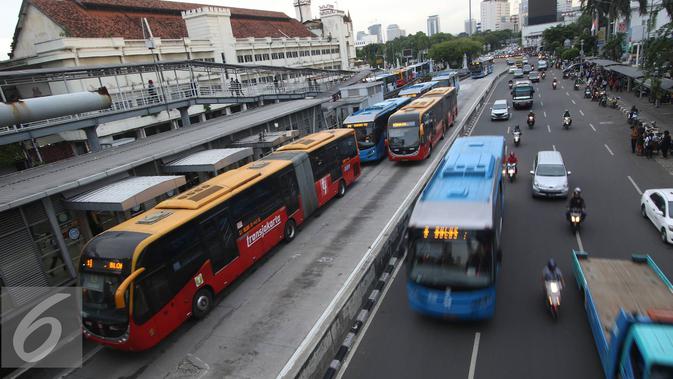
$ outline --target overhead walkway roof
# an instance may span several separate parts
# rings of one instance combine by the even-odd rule
[[[253,154],[252,148],[247,147],[245,148],[235,148],[213,149],[202,151],[172,162],[163,166],[163,171],[171,173],[200,172],[214,172],[249,157]]]
[[[137,177],[130,177],[117,182],[102,186],[96,189],[78,195],[66,201],[66,207],[70,209],[94,211],[125,211],[137,206],[186,184],[185,176],[139,176]]]

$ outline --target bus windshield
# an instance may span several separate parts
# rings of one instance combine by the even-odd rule
[[[476,73],[480,73],[482,70],[482,64],[473,64],[471,68],[471,72]]]
[[[419,130],[415,127],[397,127],[393,128],[389,128],[388,131],[389,145],[392,147],[414,147],[418,146],[419,142]]]
[[[414,241],[411,251],[412,255],[409,270],[409,279],[418,284],[429,287],[443,289],[449,287],[472,288],[482,288],[488,286],[492,281],[493,263],[491,245],[487,237],[489,233],[485,231],[481,232],[468,232],[458,238],[450,240],[444,239],[428,239],[421,236]]]
[[[374,147],[378,141],[376,134],[374,130],[374,126],[370,123],[365,124],[360,124],[356,127],[352,124],[348,125],[349,128],[353,128],[355,132],[358,145],[360,149],[364,149]]]
[[[98,320],[117,322],[127,322],[127,313],[125,309],[116,309],[114,299],[115,292],[122,281],[121,274],[102,274],[85,272],[80,274],[80,284],[82,288],[82,295],[83,317],[86,318],[94,317]]]

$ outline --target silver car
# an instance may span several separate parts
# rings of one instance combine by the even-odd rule
[[[560,151],[541,151],[537,153],[534,163],[534,170],[530,171],[530,174],[533,175],[532,186],[532,197],[560,197],[567,198],[569,192],[568,181],[568,176],[572,173],[566,170]]]

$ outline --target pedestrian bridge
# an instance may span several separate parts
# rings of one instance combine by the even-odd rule
[[[344,82],[354,78],[356,73],[352,71],[282,67],[221,64],[201,61],[177,61],[138,64],[48,69],[32,69],[0,72],[0,94],[4,103],[11,105],[28,98],[93,91],[105,86],[111,98],[111,104],[109,108],[28,122],[0,126],[0,145],[32,139],[71,130],[84,129],[89,137],[99,124],[138,116],[149,115],[172,109],[180,109],[184,124],[189,123],[187,108],[192,105],[221,104],[242,104],[243,109],[247,108],[246,104],[299,99],[318,96],[327,92],[336,91]]]

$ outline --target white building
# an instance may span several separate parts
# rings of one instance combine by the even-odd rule
[[[311,0],[295,0],[293,4],[295,8],[296,19],[303,23],[304,22],[309,21],[313,19],[311,9]]]
[[[440,33],[441,29],[440,28],[439,16],[437,15],[432,15],[428,17],[427,22],[427,35],[430,36]]]
[[[366,34],[360,39],[356,40],[355,44],[356,48],[361,48],[368,45],[378,43],[378,39],[377,36],[373,35]]]
[[[561,15],[568,12],[571,12],[573,7],[573,0],[557,0],[557,14]]]
[[[391,41],[397,38],[406,36],[406,34],[405,30],[398,28],[400,27],[396,24],[391,24],[387,26],[386,37],[386,41]]]
[[[471,19],[471,23],[469,18],[464,21],[464,32],[470,35],[476,32],[477,30],[477,22],[475,19]]]
[[[383,39],[382,28],[381,24],[375,24],[368,27],[368,34],[377,36],[377,43],[384,43]]]
[[[494,31],[503,30],[507,25],[503,25],[503,20],[508,21],[510,13],[510,6],[508,0],[485,0],[481,2],[481,30],[485,31],[489,30]]]
[[[191,59],[222,63],[339,69],[350,67],[355,58],[355,44],[350,17],[343,12],[329,7],[321,9],[320,34],[316,35],[300,22],[280,12],[211,6],[155,0],[145,0],[137,3],[70,0],[23,0],[12,44],[11,60],[0,62],[0,68],[50,68],[128,64]],[[144,138],[145,130],[156,129],[168,124],[176,124],[180,117],[177,111],[164,111],[152,117],[137,117],[99,125],[97,132],[99,137],[110,139],[135,133],[138,138]],[[142,88],[148,81],[128,75],[115,86],[107,86],[111,94]],[[56,142],[65,141],[75,142],[86,140],[83,132],[67,132],[49,138],[61,138]],[[143,18],[147,19],[153,35],[153,50],[149,49],[141,22]],[[51,95],[49,87],[33,89],[33,93],[18,93],[22,98]],[[206,107],[198,105],[190,107],[188,111],[191,116],[205,117]],[[310,2],[306,0],[295,1],[306,16],[310,16]],[[81,88],[69,88],[70,91],[93,91],[98,87],[82,81]],[[211,105],[211,111],[227,105]]]
[[[543,31],[549,28],[557,26],[563,24],[560,22],[552,22],[554,23],[549,23],[533,25],[526,25],[521,27],[522,39],[522,43],[523,47],[532,47],[537,48],[541,47],[542,41],[542,35]]]
[[[648,28],[648,23],[650,16],[649,12],[643,15],[640,14],[638,3],[639,2],[631,1],[631,10],[630,23],[627,24],[623,19],[615,26],[615,32],[623,32],[627,33],[627,42],[632,43],[638,43],[651,37],[656,35],[656,31],[666,24],[672,21],[665,10],[659,11],[654,20],[649,31]],[[648,1],[648,5],[657,8],[661,6],[663,0],[654,0]]]

